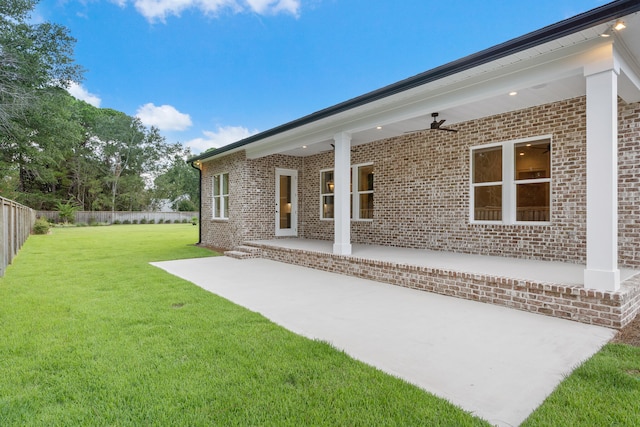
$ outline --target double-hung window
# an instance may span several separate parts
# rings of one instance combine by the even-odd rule
[[[212,184],[213,200],[213,219],[228,219],[229,205],[229,173],[214,175]]]
[[[374,168],[372,164],[352,165],[351,172],[350,194],[351,218],[355,220],[369,220],[373,219],[373,205],[374,189],[373,184],[374,172]],[[334,170],[321,170],[321,188],[320,192],[321,204],[321,219],[334,219]]]
[[[538,138],[487,145],[471,149],[471,159],[470,218],[472,222],[485,222],[509,224],[524,223],[548,223],[550,219],[551,197],[551,137]]]

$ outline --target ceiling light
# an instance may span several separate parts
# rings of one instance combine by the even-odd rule
[[[614,30],[618,31],[622,30],[626,28],[626,26],[624,22],[620,20],[618,20],[613,27]]]
[[[514,96],[518,94],[518,92],[516,91],[512,91],[508,94],[511,96]]]
[[[305,145],[303,145],[302,148],[305,149],[308,147]]]
[[[526,154],[524,152],[520,152],[519,154],[520,156],[524,156]]]
[[[621,20],[617,20],[616,23],[607,28],[604,32],[600,34],[600,37],[606,38],[611,37],[612,34],[614,30],[616,31],[620,31],[626,28],[626,24]]]
[[[376,128],[377,130],[381,130],[382,128],[382,126],[377,126]]]

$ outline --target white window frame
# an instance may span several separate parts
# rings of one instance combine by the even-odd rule
[[[229,200],[230,187],[229,182],[229,173],[221,173],[215,174],[212,178],[212,218],[216,220],[228,220],[229,216],[227,211],[226,211],[224,202],[226,197],[228,206]],[[215,186],[216,178],[219,178],[219,188],[218,195],[215,194]],[[220,206],[220,212],[219,216],[216,216],[216,201],[219,200]],[[226,180],[227,194],[224,193],[224,181]]]
[[[470,147],[469,190],[469,220],[471,224],[492,224],[515,225],[537,225],[542,226],[551,224],[551,214],[553,210],[553,202],[551,194],[549,196],[549,221],[516,221],[517,206],[516,192],[518,184],[543,183],[548,182],[550,193],[553,180],[553,149],[550,160],[551,161],[549,178],[521,180],[517,180],[515,176],[515,146],[522,143],[543,141],[547,139],[553,148],[553,139],[551,134],[532,137]],[[502,147],[502,180],[494,182],[476,183],[473,182],[473,156],[475,151],[495,147]],[[502,185],[502,220],[474,220],[475,214],[474,210],[475,202],[475,188],[483,186],[491,186],[494,185]]]
[[[374,182],[374,190],[359,191],[359,178],[358,171],[360,167],[369,166],[373,166],[374,162],[369,162],[352,165],[351,168],[351,182],[350,186],[351,214],[351,220],[355,221],[372,222],[373,218],[360,218],[360,194],[374,194],[375,188],[375,179]],[[325,196],[333,196],[335,193],[325,193],[322,187],[322,177],[324,172],[334,172],[333,168],[320,169],[320,220],[327,221],[333,221],[335,218],[325,218],[324,213],[323,204]],[[354,188],[356,189],[354,197]]]

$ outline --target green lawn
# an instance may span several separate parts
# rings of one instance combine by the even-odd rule
[[[146,426],[251,425],[347,425],[351,426],[396,425],[457,426],[488,425],[481,420],[417,388],[352,359],[324,343],[302,338],[253,313],[147,264],[151,261],[210,256],[212,252],[189,245],[197,240],[197,226],[179,225],[140,225],[54,229],[51,235],[31,236],[0,282],[0,426],[142,425]]]
[[[599,352],[573,372],[531,416],[523,423],[521,427],[549,426],[640,426],[640,348],[621,344],[608,344]]]

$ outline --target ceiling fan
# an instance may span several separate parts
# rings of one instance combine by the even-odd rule
[[[453,132],[458,132],[458,130],[449,128],[443,127],[442,126],[446,120],[442,119],[441,120],[437,120],[439,113],[435,112],[430,115],[433,117],[433,121],[430,125],[430,128],[422,129],[411,131],[409,131],[404,133],[409,133],[418,132],[426,130],[439,130]]]
[[[330,149],[332,150],[326,150],[320,152],[322,153],[331,151],[335,151],[335,145],[332,143],[330,144],[332,148]],[[352,153],[356,151],[355,148],[352,147],[351,150]]]

